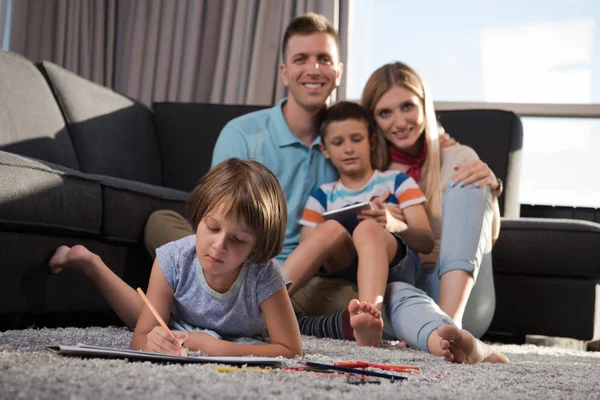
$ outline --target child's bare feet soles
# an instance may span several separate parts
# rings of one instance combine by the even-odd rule
[[[463,329],[460,329],[452,325],[443,325],[437,328],[437,332],[441,338],[440,346],[442,350],[442,356],[447,360],[451,362],[460,363],[475,364],[481,362],[503,363],[506,364],[510,363],[509,359],[503,354],[495,350],[490,346],[477,339],[469,332]]]
[[[77,245],[72,248],[65,246],[58,247],[49,262],[49,267],[52,273],[57,273],[61,272],[63,268],[68,268],[79,269],[83,268],[87,265],[92,265],[94,254],[89,251],[88,249],[81,245]]]
[[[354,299],[349,302],[348,309],[350,316],[350,323],[353,329],[355,340],[358,346],[366,346],[379,347],[382,336],[383,323],[380,312],[376,307],[369,303],[365,302],[360,302],[356,299]]]

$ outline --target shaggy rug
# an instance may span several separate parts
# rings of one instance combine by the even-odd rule
[[[357,360],[385,364],[413,365],[422,368],[418,374],[404,374],[408,379],[398,383],[379,378],[378,384],[351,385],[344,375],[325,375],[274,369],[267,373],[255,372],[218,372],[213,364],[168,364],[110,359],[69,357],[55,354],[45,349],[46,345],[75,345],[79,343],[102,346],[127,348],[132,333],[124,328],[74,328],[13,330],[0,333],[0,397],[10,399],[48,399],[59,398],[82,399],[110,399],[115,398],[142,399],[268,399],[275,398],[298,399],[370,399],[374,398],[413,399],[560,399],[567,398],[598,399],[600,395],[600,353],[527,345],[497,345],[513,362],[508,365],[489,364],[457,365],[415,350],[397,348],[393,342],[387,343],[381,348],[359,348],[352,342],[303,337],[305,354],[303,360],[330,364],[341,361]],[[299,365],[299,358],[285,363],[290,366]]]

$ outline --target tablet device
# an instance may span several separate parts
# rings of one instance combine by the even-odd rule
[[[357,216],[361,213],[362,210],[371,210],[372,206],[370,202],[362,202],[336,210],[325,212],[323,215],[324,220],[328,220],[332,219],[337,221],[343,226],[350,232],[352,232],[358,224]]]

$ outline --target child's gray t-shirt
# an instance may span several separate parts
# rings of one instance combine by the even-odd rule
[[[192,327],[214,331],[225,338],[246,337],[267,337],[265,323],[259,305],[282,287],[286,286],[290,281],[285,278],[277,261],[273,259],[263,263],[244,264],[238,277],[229,291],[225,293],[219,293],[210,288],[205,279],[204,274],[196,253],[196,236],[192,235],[159,247],[156,251],[158,262],[167,280],[174,291],[174,299],[169,326]]]

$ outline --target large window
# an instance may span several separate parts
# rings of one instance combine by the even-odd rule
[[[377,67],[394,60],[404,61],[418,71],[431,89],[438,108],[497,107],[513,110],[522,116],[524,128],[524,142],[520,203],[592,207],[600,207],[600,179],[594,177],[600,169],[599,153],[600,149],[600,0],[505,0],[501,2],[474,0],[458,0],[451,2],[436,0],[407,1],[403,0],[352,0],[351,4],[349,54],[346,71],[348,97],[358,99],[368,77]]]
[[[10,32],[11,18],[12,0],[0,0],[0,45],[2,50],[8,51],[9,49]]]

